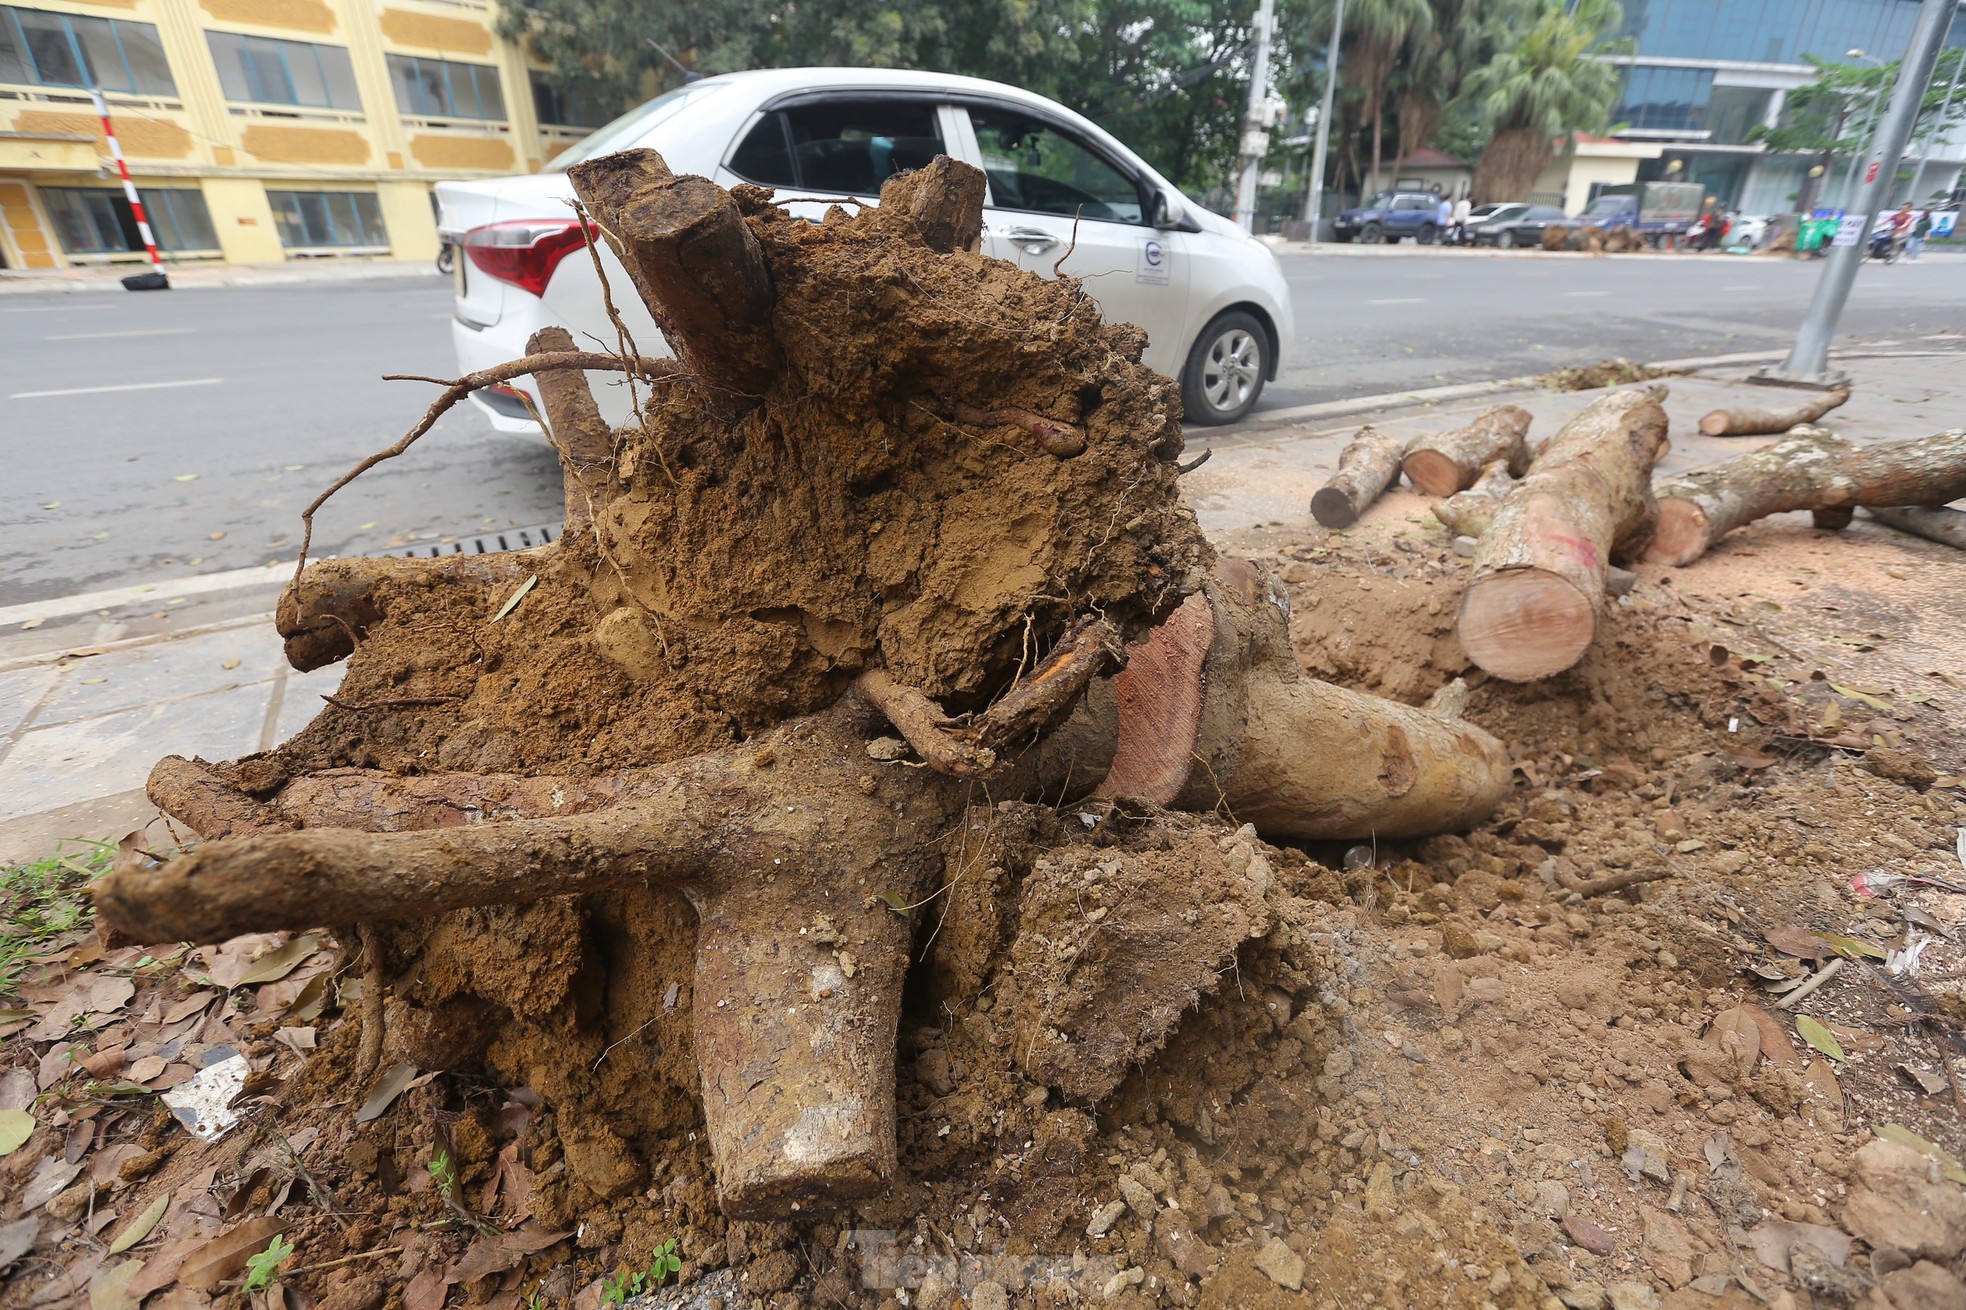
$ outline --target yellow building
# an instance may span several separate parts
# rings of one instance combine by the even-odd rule
[[[167,259],[262,263],[316,257],[434,258],[438,247],[430,188],[436,180],[533,171],[599,120],[547,85],[519,45],[495,34],[487,0],[0,0],[0,258],[8,268],[47,269],[144,258],[89,96],[91,80],[105,92],[116,132]]]

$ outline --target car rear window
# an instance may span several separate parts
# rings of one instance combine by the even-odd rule
[[[731,170],[750,181],[764,185],[805,188],[825,192],[873,195],[894,173],[923,168],[944,150],[933,102],[884,99],[870,100],[842,99],[792,107],[767,114],[746,136],[730,159]]]
[[[563,172],[573,164],[632,147],[650,131],[682,110],[725,88],[728,83],[702,82],[680,87],[655,98],[618,117],[550,160],[545,167],[545,172]]]

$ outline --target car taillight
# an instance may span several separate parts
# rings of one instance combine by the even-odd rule
[[[464,235],[462,245],[472,264],[489,276],[521,288],[537,297],[542,295],[559,261],[585,244],[580,221],[572,218],[561,220],[521,220],[496,223],[472,229]],[[589,230],[598,234],[590,223]]]

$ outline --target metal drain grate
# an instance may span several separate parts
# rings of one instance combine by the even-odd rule
[[[556,540],[560,533],[560,525],[539,525],[455,538],[449,541],[420,543],[382,553],[387,556],[410,558],[433,558],[451,555],[497,553],[543,546]]]

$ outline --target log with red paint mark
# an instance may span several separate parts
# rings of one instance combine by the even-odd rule
[[[1669,447],[1663,387],[1617,392],[1595,401],[1547,442],[1526,476],[1507,493],[1480,539],[1458,621],[1460,641],[1470,660],[1494,676],[1513,681],[1535,681],[1573,667],[1593,642],[1612,560],[1636,554],[1649,538],[1656,512],[1651,486],[1652,468]]]

